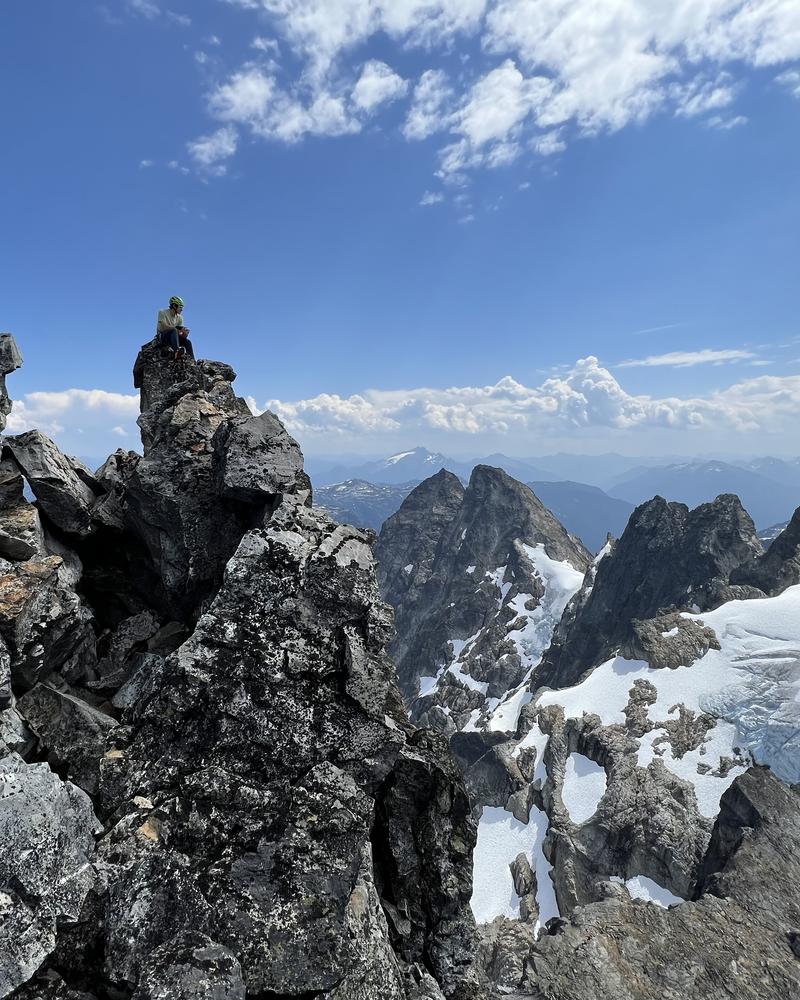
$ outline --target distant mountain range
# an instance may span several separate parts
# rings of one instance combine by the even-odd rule
[[[637,505],[658,495],[668,500],[676,500],[693,507],[712,500],[721,493],[737,494],[757,526],[766,526],[787,521],[800,503],[800,481],[795,485],[770,478],[751,468],[717,461],[683,463],[662,467],[635,470],[632,474],[610,490],[610,495]],[[788,476],[791,470],[789,463],[780,463],[779,468]]]
[[[348,461],[326,466],[313,460],[308,463],[320,502],[349,522],[379,529],[378,519],[395,511],[411,487],[445,468],[467,482],[476,464],[500,468],[515,479],[529,484],[572,533],[577,534],[591,550],[598,548],[607,531],[620,534],[633,507],[657,495],[694,507],[723,493],[737,494],[759,528],[786,522],[800,503],[800,461],[770,457],[732,462],[649,457],[641,458],[612,454],[593,456],[558,454],[525,460],[496,453],[476,459],[454,459],[421,446],[369,462]],[[409,487],[398,494],[374,488],[384,486]],[[328,488],[338,484],[346,487],[333,495]]]
[[[502,468],[515,479],[551,480],[556,478],[546,469],[528,462],[500,454],[495,454],[472,460],[457,460],[420,446],[385,458],[358,464],[341,464],[315,470],[315,462],[310,463],[311,475],[318,486],[327,486],[355,480],[378,484],[391,484],[395,485],[412,482],[419,483],[444,468],[465,480],[469,479],[473,468],[479,464]]]
[[[609,532],[616,536],[621,534],[634,507],[628,502],[610,497],[598,488],[584,484],[568,482],[554,483],[534,481],[527,484],[564,525],[570,533],[580,538],[591,551],[598,551],[603,545]],[[379,531],[385,520],[398,510],[406,497],[418,483],[406,483],[398,485],[368,482],[359,478],[334,485],[319,487],[315,490],[315,502],[329,513],[333,518],[355,526]]]
[[[327,511],[334,520],[353,525],[360,528],[370,528],[378,532],[385,520],[397,511],[405,498],[418,483],[408,483],[396,486],[388,484],[378,484],[359,479],[353,479],[337,484],[316,489],[315,494],[315,503]]]

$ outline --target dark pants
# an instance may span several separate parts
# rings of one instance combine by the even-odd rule
[[[159,333],[159,341],[162,346],[176,351],[181,347],[185,348],[187,355],[194,360],[194,354],[193,347],[189,339],[180,337],[177,329],[173,328]]]

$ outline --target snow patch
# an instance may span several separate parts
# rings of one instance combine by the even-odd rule
[[[567,759],[565,773],[561,791],[562,800],[573,822],[578,825],[586,821],[595,814],[607,787],[607,779],[605,769],[592,760],[579,753],[571,753]]]
[[[549,919],[559,914],[550,872],[552,867],[542,853],[542,844],[548,828],[547,815],[532,806],[529,824],[523,824],[502,807],[484,807],[479,821],[477,842],[473,856],[473,891],[471,906],[477,923],[489,923],[498,916],[520,917],[519,898],[515,890],[509,866],[521,852],[525,854],[537,876],[537,901],[540,913],[537,929]]]
[[[509,638],[514,644],[526,671],[520,685],[508,693],[490,719],[488,729],[494,731],[511,731],[516,728],[522,706],[531,700],[527,689],[534,672],[551,641],[553,633],[569,601],[580,588],[584,575],[565,561],[552,560],[545,551],[542,543],[533,546],[523,545],[524,550],[533,565],[536,576],[543,582],[544,594],[533,611],[525,607],[533,599],[531,594],[517,594],[509,604],[517,619],[525,622],[524,626],[509,633]],[[495,571],[493,577],[497,585],[505,572],[505,567]],[[501,600],[501,607],[507,593],[506,589]],[[510,588],[510,584],[503,584],[503,588]]]
[[[611,553],[612,545],[608,540],[601,550],[595,556],[593,561],[593,565],[596,566],[601,562],[603,558]]]
[[[397,463],[406,458],[410,457],[414,455],[414,451],[407,451],[409,452],[400,453],[392,456],[386,459],[385,465],[389,466]]]
[[[645,876],[639,875],[626,880],[617,876],[612,876],[609,880],[625,886],[631,898],[643,900],[665,908],[685,902],[683,898],[675,895],[669,890],[661,886],[653,880]]]

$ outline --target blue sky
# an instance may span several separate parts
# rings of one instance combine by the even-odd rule
[[[422,443],[455,454],[541,454],[551,450],[795,455],[800,398],[800,327],[797,302],[800,219],[800,10],[795,0],[705,0],[657,6],[645,0],[285,0],[149,0],[65,3],[61,0],[5,0],[0,7],[0,232],[0,328],[15,332],[27,362],[8,382],[18,403],[10,430],[37,423],[71,451],[94,456],[137,443],[130,370],[137,347],[151,336],[156,312],[171,294],[182,294],[199,353],[233,363],[241,393],[278,411],[309,452],[381,454]]]

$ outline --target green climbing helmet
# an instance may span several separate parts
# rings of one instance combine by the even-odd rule
[[[184,307],[185,303],[179,296],[172,296],[169,301],[169,305],[172,306]]]

